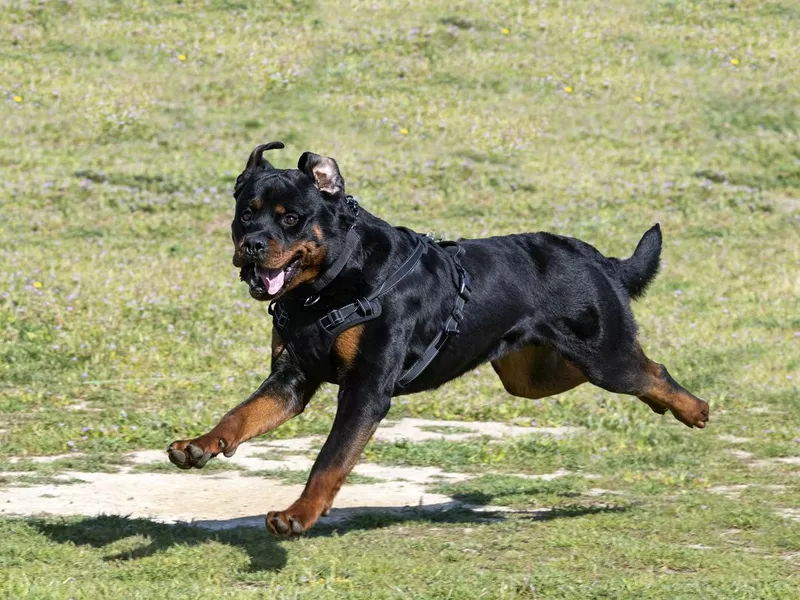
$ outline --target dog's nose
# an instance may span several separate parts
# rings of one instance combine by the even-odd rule
[[[249,237],[244,240],[243,245],[243,249],[244,253],[251,256],[255,256],[262,252],[266,250],[267,245],[265,240],[260,237]]]

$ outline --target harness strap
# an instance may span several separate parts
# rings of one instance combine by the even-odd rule
[[[419,237],[414,251],[402,264],[398,269],[367,297],[361,297],[349,304],[329,311],[317,320],[318,325],[330,335],[332,340],[340,332],[353,326],[376,318],[382,314],[382,308],[378,298],[391,290],[414,269],[419,262],[426,248],[426,243]],[[471,281],[469,275],[458,260],[465,252],[464,248],[455,243],[440,246],[452,256],[458,277],[458,292],[452,309],[441,330],[430,343],[417,361],[400,375],[397,384],[400,388],[406,387],[422,373],[436,357],[450,338],[459,333],[459,324],[464,318],[464,308],[471,294]],[[285,331],[289,323],[289,315],[281,301],[277,300],[270,304],[269,310],[279,331]],[[287,339],[286,348],[294,355],[291,342]],[[331,283],[334,274],[325,284]],[[332,267],[338,263],[338,258]],[[347,255],[352,253],[352,248]]]
[[[415,268],[421,257],[425,248],[424,243],[418,238],[414,251],[398,269],[388,278],[371,294],[366,298],[371,301],[388,292],[392,289]]]
[[[345,239],[345,244],[344,248],[336,259],[322,275],[309,284],[309,288],[311,292],[310,297],[317,294],[333,281],[340,273],[358,245],[360,239],[354,228],[351,228]]]
[[[415,379],[426,369],[439,353],[451,336],[459,333],[458,323],[462,320],[464,315],[463,310],[470,296],[471,290],[471,283],[469,275],[460,263],[459,259],[465,252],[463,247],[455,245],[446,247],[447,251],[451,252],[459,278],[459,290],[452,310],[442,329],[431,342],[417,361],[405,371],[401,375],[397,382],[399,387],[404,388]]]
[[[417,243],[413,253],[406,259],[402,265],[373,292],[366,297],[359,298],[354,302],[329,312],[319,319],[319,325],[331,333],[337,333],[358,323],[372,319],[381,314],[381,306],[377,299],[391,290],[415,268],[425,250],[425,244],[417,238]]]

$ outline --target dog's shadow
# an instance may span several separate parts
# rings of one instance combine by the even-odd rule
[[[218,521],[199,521],[192,524],[167,524],[141,518],[129,518],[121,516],[96,516],[74,521],[53,520],[41,518],[28,521],[34,528],[54,542],[64,544],[86,545],[96,548],[102,548],[129,537],[143,537],[147,543],[127,551],[110,553],[103,558],[108,561],[122,561],[135,560],[154,555],[176,545],[198,545],[214,542],[242,549],[250,556],[250,572],[279,570],[287,563],[287,550],[280,540],[272,536],[264,529],[263,516],[257,516]],[[484,523],[503,520],[507,517],[501,512],[476,511],[456,503],[447,503],[440,506],[436,505],[419,508],[392,509],[362,513],[353,509],[334,509],[332,514],[338,517],[332,523],[324,520],[308,533],[309,537],[323,537],[352,531],[377,529],[401,523],[421,522],[432,523]],[[577,517],[595,513],[625,511],[626,507],[575,507],[571,509],[514,512],[518,517],[541,520]]]
[[[96,516],[68,522],[60,520],[38,519],[30,523],[33,527],[56,543],[103,548],[123,539],[137,536],[148,541],[128,551],[114,552],[103,557],[108,561],[122,561],[135,560],[154,555],[176,545],[201,545],[211,541],[242,549],[250,556],[250,571],[277,571],[285,565],[287,557],[285,549],[263,529],[235,526],[225,530],[214,530],[187,524],[166,524],[142,518],[129,518],[121,516]]]

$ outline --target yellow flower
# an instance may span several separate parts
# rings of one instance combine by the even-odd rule
[[[35,281],[33,284],[34,287],[38,289],[42,287],[42,283],[38,281]]]
[[[567,86],[563,88],[563,91],[568,94],[572,93],[573,92],[573,88],[569,86]]]
[[[184,54],[180,54],[178,57],[179,60],[181,61],[185,61],[187,57]]]
[[[501,33],[504,35],[508,35],[510,34],[510,30],[509,29],[504,27],[504,28],[501,29]]]
[[[403,135],[407,135],[409,132],[410,131],[406,128],[402,128],[401,127],[400,132]]]
[[[643,100],[644,99],[640,96],[636,96],[635,99],[635,100],[637,103],[641,103]]]
[[[13,101],[17,103],[21,103],[23,100],[22,96],[16,95],[13,97]]]
[[[738,59],[734,58],[733,57],[730,61],[733,66],[738,65],[740,61]]]

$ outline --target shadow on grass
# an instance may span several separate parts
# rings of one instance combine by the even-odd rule
[[[145,519],[131,519],[119,516],[99,516],[73,521],[32,520],[31,525],[54,542],[88,546],[101,548],[125,538],[139,536],[147,538],[150,543],[130,551],[106,556],[105,561],[124,561],[148,557],[175,545],[198,545],[213,541],[244,549],[250,557],[250,571],[277,571],[285,565],[287,552],[275,538],[268,535],[263,528],[239,527],[223,530],[211,530],[184,524],[164,524]]]
[[[630,509],[632,505],[594,505],[590,506],[574,505],[526,510],[522,509],[507,510],[487,508],[483,506],[450,502],[444,504],[415,508],[392,509],[390,512],[377,510],[364,513],[362,509],[334,509],[330,514],[338,520],[332,523],[321,522],[308,534],[312,537],[327,536],[333,533],[342,534],[352,531],[377,529],[397,524],[422,523],[450,524],[481,523],[503,521],[512,516],[519,518],[545,521],[566,518],[573,518],[597,514],[622,513]],[[348,511],[357,511],[351,516],[346,515]]]
[[[287,562],[287,550],[264,529],[263,516],[257,516],[215,521],[198,521],[192,524],[165,524],[145,519],[132,519],[121,516],[100,516],[68,521],[62,520],[36,519],[29,521],[32,527],[56,543],[81,545],[102,548],[125,538],[139,536],[148,539],[149,543],[129,551],[106,555],[104,559],[108,561],[127,561],[148,557],[165,550],[174,545],[200,545],[211,541],[241,548],[250,556],[250,572],[281,570]],[[365,513],[363,508],[333,510],[333,521],[324,519],[309,532],[308,537],[327,537],[333,534],[343,534],[351,531],[379,529],[402,523],[483,523],[505,520],[509,514],[528,519],[543,520],[578,517],[593,514],[625,511],[628,507],[608,506],[573,506],[508,513],[504,511],[477,510],[453,502],[421,508],[401,508],[377,509]]]

